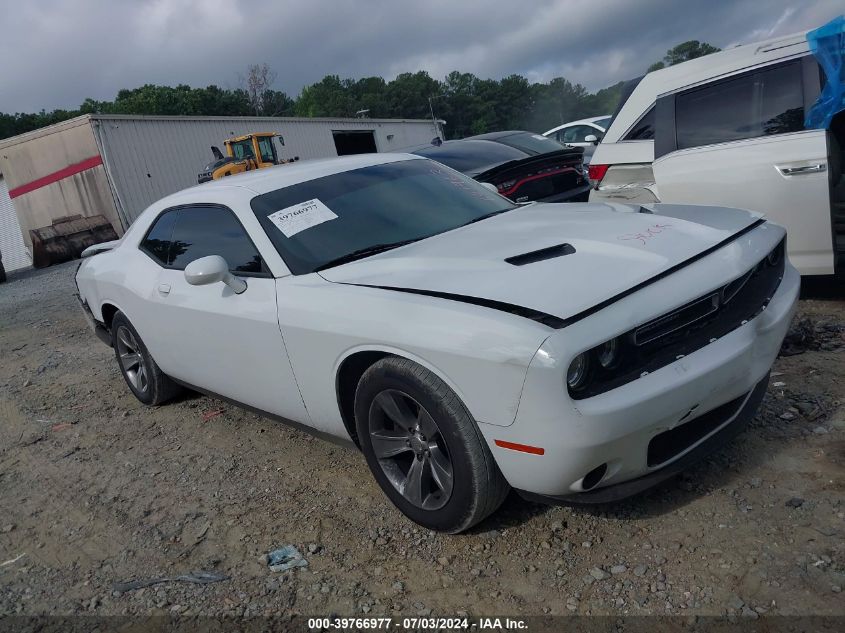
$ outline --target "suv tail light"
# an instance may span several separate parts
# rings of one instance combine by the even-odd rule
[[[605,176],[610,166],[606,164],[593,164],[591,163],[588,168],[590,183],[593,188],[597,188],[600,183]]]

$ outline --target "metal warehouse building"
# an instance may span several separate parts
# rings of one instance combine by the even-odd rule
[[[51,225],[54,220],[66,216],[106,216],[119,236],[149,204],[166,195],[196,184],[198,172],[212,160],[211,145],[222,147],[223,139],[255,132],[274,132],[285,138],[280,157],[307,159],[330,157],[363,151],[390,152],[425,143],[442,134],[439,123],[428,120],[282,118],[252,117],[190,117],[111,115],[84,115],[52,126],[0,141],[0,252],[7,270],[28,266],[31,259],[30,230]]]

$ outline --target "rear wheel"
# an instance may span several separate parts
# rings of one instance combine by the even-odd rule
[[[452,533],[461,532],[484,519],[501,505],[509,489],[473,419],[455,393],[433,373],[407,359],[388,357],[377,362],[365,372],[356,390],[355,407],[356,426],[362,449],[372,473],[384,492],[406,516],[427,528]]]
[[[112,343],[121,372],[129,388],[139,401],[148,405],[158,405],[170,399],[179,393],[181,388],[160,370],[133,326],[122,312],[117,312],[113,317],[111,326]]]

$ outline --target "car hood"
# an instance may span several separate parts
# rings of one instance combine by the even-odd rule
[[[536,203],[383,253],[319,272],[327,281],[444,296],[473,303],[514,306],[567,320],[708,252],[740,232],[763,221],[760,214],[734,209],[661,204],[638,206],[615,204],[550,204]]]

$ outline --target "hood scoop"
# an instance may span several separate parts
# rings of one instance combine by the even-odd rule
[[[504,261],[515,266],[521,266],[567,255],[573,254],[577,251],[570,243],[561,244],[537,250],[506,258]]]

